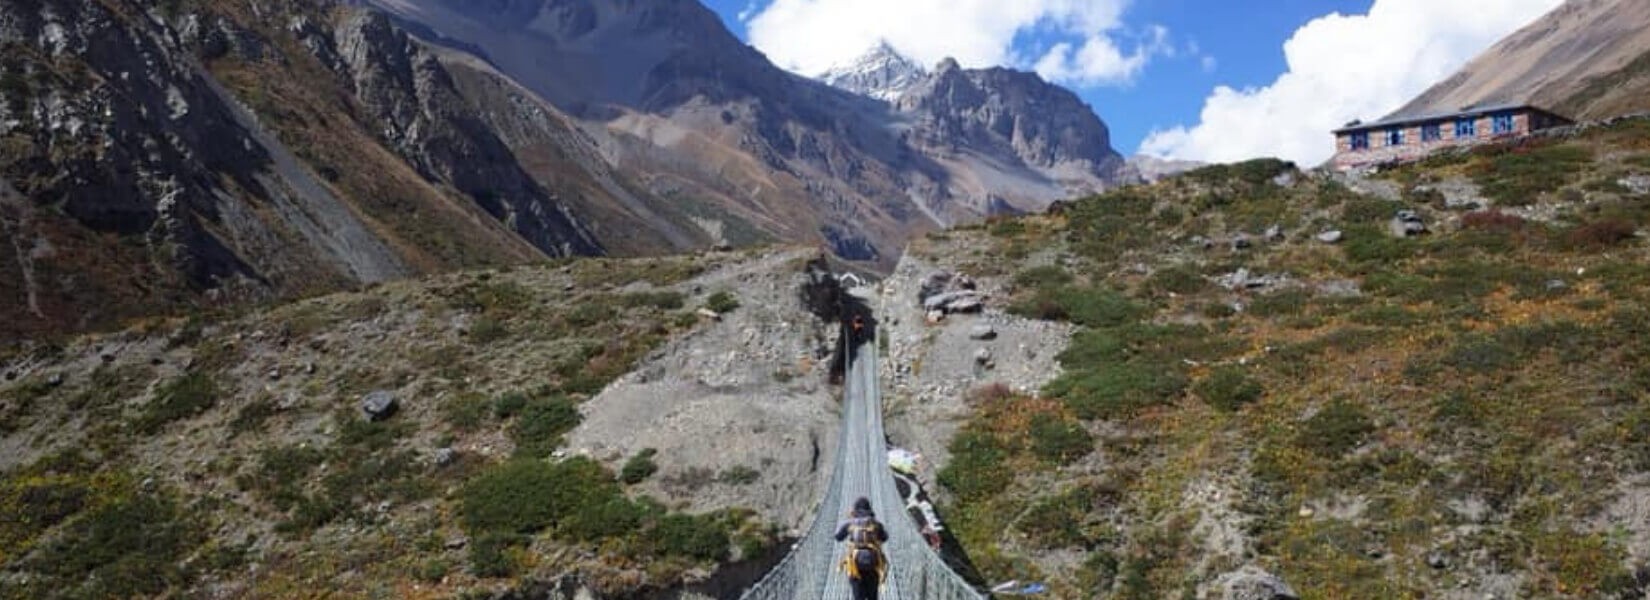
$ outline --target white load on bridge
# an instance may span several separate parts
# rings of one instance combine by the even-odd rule
[[[890,599],[972,600],[986,598],[950,569],[926,542],[905,511],[905,500],[898,494],[888,462],[882,418],[876,346],[873,339],[858,346],[844,376],[843,426],[830,482],[808,531],[782,562],[742,596],[742,600],[851,599],[848,579],[838,566],[844,550],[833,538],[839,521],[846,516],[854,500],[862,496],[870,499],[874,509],[891,536],[885,547],[889,562],[889,574],[880,597]]]

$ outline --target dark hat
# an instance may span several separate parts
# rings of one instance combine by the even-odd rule
[[[859,497],[854,504],[854,510],[857,512],[870,512],[872,509],[871,502],[865,497]]]

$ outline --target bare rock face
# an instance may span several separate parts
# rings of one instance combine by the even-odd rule
[[[820,80],[832,86],[861,95],[892,102],[927,78],[927,73],[919,64],[904,56],[884,41],[868,53],[850,64],[831,69],[819,76]]]
[[[951,68],[939,70],[926,81],[912,88],[897,101],[897,108],[919,119],[923,147],[984,149],[1003,159],[1045,169],[1067,167],[1091,176],[1095,182],[1106,181],[1120,174],[1125,161],[1109,144],[1109,129],[1091,109],[1069,90],[1047,83],[1033,73],[998,68],[975,70]]]
[[[379,14],[302,2],[262,3],[258,21],[247,21],[224,5],[205,3],[164,11],[149,4],[67,0],[0,0],[0,45],[7,46],[0,67],[0,182],[16,192],[0,199],[0,227],[28,261],[0,261],[0,280],[23,282],[19,290],[0,284],[0,340],[22,333],[88,327],[189,304],[265,299],[377,281],[464,264],[512,262],[542,255],[600,254],[605,251],[571,207],[527,175],[511,151],[459,94],[441,63]],[[340,179],[367,179],[366,172],[388,185],[342,185]]]
[[[446,182],[475,200],[483,210],[507,224],[536,247],[552,256],[600,254],[601,248],[592,235],[572,215],[524,172],[508,148],[456,91],[451,76],[434,55],[422,49],[378,11],[360,11],[343,20],[336,33],[342,75],[351,79],[358,98],[382,123],[386,141],[428,178]],[[316,55],[326,61],[325,43]]]

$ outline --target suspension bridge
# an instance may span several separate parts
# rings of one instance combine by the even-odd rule
[[[830,482],[806,533],[785,558],[759,582],[741,596],[741,600],[851,599],[849,581],[838,565],[845,550],[833,539],[840,519],[846,515],[855,499],[866,496],[891,536],[884,547],[890,566],[880,597],[888,599],[973,600],[986,598],[962,579],[928,545],[907,512],[888,463],[879,390],[877,347],[872,337],[847,354],[844,377],[843,422]]]

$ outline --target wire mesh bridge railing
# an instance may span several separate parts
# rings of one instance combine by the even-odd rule
[[[877,349],[873,339],[860,345],[851,355],[844,376],[843,424],[830,482],[808,530],[785,559],[742,596],[740,600],[846,599],[852,598],[847,577],[838,566],[843,550],[834,540],[839,518],[845,517],[855,499],[866,496],[891,536],[885,546],[890,569],[880,595],[881,599],[974,600],[986,598],[948,567],[926,542],[911,519],[907,517],[904,501],[898,492],[887,459],[878,376]]]

